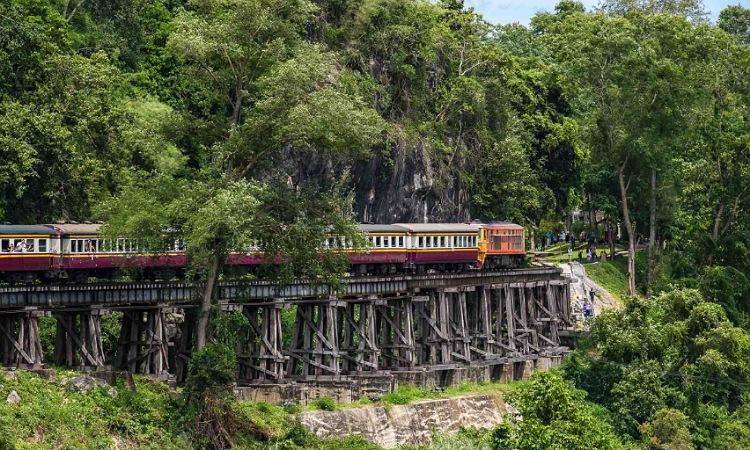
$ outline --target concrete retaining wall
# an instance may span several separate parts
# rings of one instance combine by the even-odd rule
[[[321,397],[331,397],[339,403],[351,403],[364,396],[375,397],[394,391],[401,385],[417,385],[432,388],[443,388],[469,382],[489,382],[493,381],[506,382],[526,379],[536,370],[548,370],[559,366],[563,356],[551,356],[506,363],[469,367],[460,367],[441,369],[391,372],[365,375],[350,378],[310,380],[298,383],[294,382],[279,384],[261,384],[250,386],[240,386],[235,389],[235,394],[239,400],[260,401],[278,404],[293,402],[304,406]]]

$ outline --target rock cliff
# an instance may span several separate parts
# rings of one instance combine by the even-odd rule
[[[512,411],[499,394],[478,394],[444,399],[418,401],[407,405],[399,405],[387,407],[375,406],[347,409],[336,411],[314,411],[301,413],[298,417],[304,426],[320,437],[340,437],[352,434],[360,434],[369,441],[385,448],[393,448],[404,445],[425,445],[430,443],[435,433],[453,434],[463,427],[490,428],[500,423],[505,415]]]
[[[358,221],[376,223],[415,222],[462,222],[470,220],[468,191],[460,176],[464,164],[457,158],[446,161],[435,161],[435,150],[422,141],[393,143],[391,148],[374,148],[368,158],[333,163],[330,159],[310,154],[300,158],[287,160],[287,173],[293,173],[293,183],[300,185],[313,183],[323,186],[329,185],[334,178],[348,173],[350,186],[354,192],[355,208]]]

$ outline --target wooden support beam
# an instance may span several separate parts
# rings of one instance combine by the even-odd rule
[[[321,376],[331,376],[338,377],[342,373],[341,366],[341,357],[339,347],[339,310],[346,308],[346,303],[333,300],[323,302],[299,304],[296,311],[295,327],[290,347],[288,351],[282,353],[289,358],[287,369],[287,376],[307,378]]]
[[[93,307],[80,310],[57,310],[53,312],[56,322],[55,359],[56,364],[71,368],[82,368],[86,367],[93,368],[104,366],[105,362],[105,357],[102,342],[100,324],[101,309]]]
[[[39,335],[37,319],[40,314],[37,310],[23,310],[0,315],[0,364],[6,367],[27,368],[43,368],[43,359],[41,343]]]
[[[277,303],[271,303],[265,306],[244,306],[242,311],[250,326],[248,331],[238,346],[238,374],[240,383],[266,380],[279,381],[285,376],[285,365],[287,358],[282,354],[283,341],[281,323],[281,305]]]
[[[119,369],[142,374],[160,375],[165,373],[169,370],[168,347],[168,336],[165,315],[163,306],[153,308],[124,310],[121,322],[121,328],[118,343],[117,355],[115,359],[115,367]]]

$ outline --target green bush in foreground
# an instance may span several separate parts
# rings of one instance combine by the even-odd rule
[[[134,392],[121,385],[112,388],[98,387],[87,393],[72,392],[65,386],[64,379],[77,375],[69,372],[60,372],[56,381],[45,380],[32,373],[18,371],[13,378],[0,371],[0,448],[28,448],[41,449],[74,448],[78,449],[95,448],[109,448],[182,449],[191,447],[189,436],[178,426],[180,406],[171,398],[165,385],[138,381]],[[22,400],[15,406],[4,401],[11,391],[16,391]]]
[[[745,448],[750,431],[748,401],[750,397],[750,333],[732,323],[722,305],[706,300],[698,290],[680,289],[661,294],[649,300],[629,298],[623,310],[604,313],[594,321],[590,341],[570,355],[563,365],[565,376],[587,392],[588,398],[606,408],[613,418],[616,430],[625,439],[632,439],[652,448],[693,448],[712,449]]]
[[[585,393],[576,389],[557,372],[540,372],[533,375],[530,382],[509,395],[508,401],[518,409],[519,415],[509,414],[503,422],[493,432],[493,448],[500,450],[532,450],[543,449],[556,450],[621,449],[625,448],[611,426],[607,416],[602,409],[585,400]]]

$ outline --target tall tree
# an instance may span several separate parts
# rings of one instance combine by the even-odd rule
[[[744,44],[750,44],[750,9],[744,7],[738,4],[739,5],[730,5],[720,12],[717,24],[719,28],[735,36]]]
[[[314,263],[311,255],[317,255],[326,233],[334,233],[358,243],[346,201],[335,195],[339,202],[324,196],[314,202],[311,193],[297,190],[277,181],[289,177],[283,170],[283,160],[291,153],[314,152],[344,158],[364,155],[382,136],[385,124],[372,109],[368,108],[350,84],[347,70],[338,64],[336,55],[304,42],[305,26],[315,8],[308,1],[195,0],[177,18],[167,46],[185,62],[185,71],[199,77],[211,88],[204,94],[220,113],[208,113],[218,124],[219,134],[216,141],[206,152],[208,159],[200,170],[184,169],[171,176],[159,176],[136,183],[112,201],[103,214],[109,219],[111,235],[148,236],[154,249],[164,251],[163,239],[174,239],[175,233],[185,237],[191,264],[204,281],[196,339],[198,350],[205,345],[213,291],[229,253],[246,249],[251,241],[263,242],[261,247],[269,257],[287,259],[285,266],[307,268],[294,274],[320,276],[314,269],[333,266]],[[143,197],[155,199],[150,208],[136,200]],[[295,264],[299,255],[307,257],[304,264]],[[283,198],[296,199],[282,206],[278,201]],[[273,195],[281,190],[286,195]]]
[[[702,0],[602,0],[599,7],[605,12],[619,14],[626,14],[639,11],[649,14],[668,14],[686,17],[695,22],[699,22],[705,20],[707,14]]]

